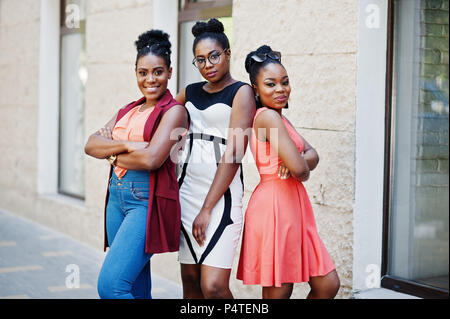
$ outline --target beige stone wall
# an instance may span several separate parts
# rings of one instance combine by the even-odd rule
[[[319,233],[334,261],[341,280],[341,289],[337,297],[346,298],[350,296],[352,281],[352,249],[353,229],[352,225],[354,194],[354,162],[356,91],[356,64],[358,13],[358,2],[353,0],[330,1],[326,0],[288,0],[280,1],[258,0],[235,0],[233,4],[233,76],[242,80],[249,81],[243,65],[246,54],[264,44],[268,44],[275,50],[281,51],[282,59],[290,78],[292,91],[288,110],[284,113],[291,121],[302,136],[318,151],[320,158],[319,165],[305,185],[313,205]],[[245,203],[247,203],[252,191],[259,181],[254,165],[245,166]],[[237,280],[233,280],[232,287],[238,297],[259,297],[261,289],[255,286],[243,287]],[[304,298],[310,290],[308,284],[295,284],[293,298]]]
[[[257,0],[236,0],[233,4],[233,52],[232,75],[239,80],[248,81],[243,65],[246,54],[264,43],[283,53],[283,62],[291,78],[292,92],[289,110],[285,113],[298,130],[317,150],[322,160],[306,184],[314,209],[319,232],[337,267],[342,287],[338,297],[345,298],[350,295],[352,278],[352,225],[354,194],[354,166],[356,63],[358,5],[356,0],[287,0],[279,1]],[[37,191],[37,150],[39,77],[40,0],[0,0],[0,106],[4,123],[0,128],[1,139],[0,145],[4,151],[0,159],[0,167],[7,167],[0,180],[0,208],[34,220],[68,234],[101,250],[103,246],[103,209],[108,170],[107,163],[85,156],[86,198],[84,203],[57,196],[40,196]],[[136,83],[134,71],[135,48],[133,43],[140,33],[152,27],[152,0],[89,0],[86,25],[88,78],[86,90],[85,138],[110,119],[117,109],[140,95]],[[176,253],[153,256],[152,272],[181,283]],[[237,298],[260,298],[260,287],[245,286],[235,279],[239,251],[237,251],[230,287]],[[258,184],[258,175],[254,164],[246,164],[244,168],[245,187],[244,210],[253,189]],[[309,291],[308,284],[296,284],[293,298],[304,298]]]
[[[0,146],[2,150],[2,156],[0,156],[0,164],[3,168],[0,180],[0,207],[24,216],[34,218],[36,197],[37,154],[38,92],[39,67],[40,5],[39,1],[27,0],[22,1],[2,0],[0,4],[0,108],[2,114],[2,124],[0,128]]]

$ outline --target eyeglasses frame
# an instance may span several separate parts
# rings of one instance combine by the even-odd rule
[[[213,53],[209,54],[208,57],[205,60],[203,67],[199,68],[196,64],[197,58],[194,58],[192,62],[192,63],[197,69],[201,69],[205,68],[206,64],[206,60],[207,59],[212,65],[216,65],[216,64],[220,63],[220,56],[226,51],[230,49],[228,47],[218,54],[219,58],[219,60],[215,63],[213,63],[210,59],[211,55],[213,55]]]

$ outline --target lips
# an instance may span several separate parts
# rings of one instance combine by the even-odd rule
[[[287,97],[285,96],[280,96],[274,99],[276,100],[276,101],[280,103],[282,103],[286,101],[287,99]]]
[[[144,87],[147,92],[152,93],[156,92],[159,88],[159,86],[155,86],[153,87]]]
[[[217,71],[213,71],[206,73],[206,75],[209,79],[210,78],[214,77],[217,73]]]

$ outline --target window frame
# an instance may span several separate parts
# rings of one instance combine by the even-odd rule
[[[449,294],[448,290],[430,286],[402,278],[389,274],[388,268],[389,262],[389,250],[391,246],[390,230],[391,224],[391,207],[393,183],[393,158],[392,156],[395,145],[395,141],[393,137],[395,130],[392,113],[394,109],[392,100],[394,67],[394,43],[395,39],[394,35],[395,25],[395,0],[388,0],[388,12],[386,70],[385,109],[385,119],[384,176],[383,210],[382,249],[381,278],[381,287],[423,298],[440,299],[445,299],[449,298]]]
[[[203,20],[214,17],[231,16],[232,14],[232,8],[233,0],[221,0],[198,2],[190,2],[187,0],[183,8],[180,0],[179,8],[178,23],[190,21]]]
[[[65,0],[60,0],[60,22],[59,26],[60,30],[59,39],[59,93],[58,108],[59,112],[58,119],[58,152],[57,186],[57,193],[63,195],[67,196],[84,201],[86,197],[85,198],[85,194],[81,195],[69,192],[62,189],[61,184],[61,151],[62,147],[61,132],[62,114],[61,107],[62,99],[61,101],[62,91],[61,79],[62,77],[62,62],[63,64],[62,45],[63,37],[67,35],[81,33],[85,33],[86,29],[86,18],[79,21],[80,25],[78,28],[69,28],[66,26],[65,19],[66,14],[65,9]],[[83,182],[85,182],[85,174],[83,177]]]

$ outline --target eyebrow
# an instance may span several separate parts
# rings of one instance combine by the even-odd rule
[[[206,55],[208,56],[212,54],[213,52],[217,52],[219,51],[215,49],[211,51]],[[195,57],[205,57],[202,55],[198,55]]]
[[[276,81],[275,80],[274,78],[267,78],[265,80],[264,78],[264,82],[266,80]],[[282,79],[288,78],[287,74],[286,77],[285,75]]]
[[[164,67],[162,66],[157,66],[153,68],[153,70],[160,69],[164,69]],[[147,71],[148,69],[143,67],[139,67],[138,70],[143,70]]]

